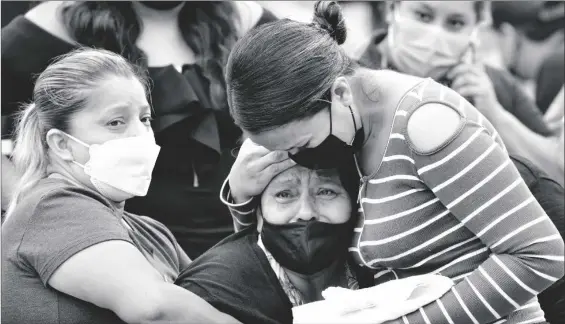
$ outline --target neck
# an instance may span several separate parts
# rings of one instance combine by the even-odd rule
[[[82,189],[94,191],[98,193],[96,190],[83,184],[78,178],[74,176],[72,172],[62,165],[58,165],[56,162],[47,167],[47,173],[48,177],[50,177],[62,179],[72,183],[76,186]],[[125,205],[125,201],[120,202],[116,202],[109,199],[105,199],[116,209],[119,210],[123,210]]]
[[[179,13],[183,7],[184,3],[180,4],[176,7],[169,10],[156,10],[148,7],[137,1],[132,1],[132,7],[135,12],[138,16],[142,22],[158,22],[162,23],[167,22],[172,22],[176,23],[178,18]]]
[[[384,90],[383,89],[384,85],[382,81],[387,79],[387,75],[392,72],[386,71],[378,71],[362,68],[360,68],[350,79],[353,91],[355,108],[358,113],[356,117],[356,122],[359,127],[363,127],[364,133],[364,142],[362,148],[366,144],[374,133],[374,131],[379,129],[384,126],[384,121],[387,114],[386,110],[382,106]]]

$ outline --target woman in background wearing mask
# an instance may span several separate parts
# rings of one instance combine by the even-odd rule
[[[2,30],[2,79],[11,81],[2,83],[2,114],[12,114],[21,102],[30,100],[33,87],[33,75],[40,74],[52,58],[66,53],[81,45],[107,49],[123,56],[149,76],[152,85],[150,94],[154,117],[152,127],[161,150],[153,172],[153,179],[146,197],[136,197],[128,201],[125,208],[130,212],[151,217],[163,223],[172,231],[182,248],[193,259],[233,232],[229,211],[220,201],[217,194],[235,158],[231,153],[241,135],[229,115],[225,94],[223,71],[229,52],[237,38],[256,25],[277,19],[252,1],[192,1],[44,1],[23,16],[18,17]]]
[[[242,223],[250,223],[254,196],[260,193],[270,174],[280,167],[286,150],[287,159],[310,168],[332,168],[354,154],[361,178],[359,200],[361,213],[350,250],[357,263],[372,271],[376,283],[427,273],[437,273],[452,278],[456,284],[447,294],[417,311],[398,319],[393,323],[491,323],[503,319],[508,323],[538,323],[546,321],[535,296],[563,276],[563,241],[554,225],[524,183],[505,150],[504,144],[489,121],[458,93],[428,78],[424,79],[387,70],[376,71],[360,67],[348,57],[340,46],[346,38],[346,28],[339,6],[334,2],[318,2],[315,7],[314,22],[309,24],[283,20],[261,26],[251,31],[238,42],[230,54],[226,71],[226,81],[231,112],[236,122],[253,143],[240,151],[222,195],[238,212],[233,216]]]
[[[190,260],[164,225],[151,219],[124,212],[124,201],[135,196],[144,196],[147,192],[160,147],[156,145],[150,123],[152,114],[146,98],[147,83],[122,56],[106,51],[78,50],[57,60],[38,77],[33,93],[33,102],[26,106],[17,125],[14,161],[21,176],[2,228],[2,320],[7,323],[115,323],[196,322],[217,323],[238,322],[216,310],[200,298],[173,284],[181,270],[189,264]]]
[[[453,89],[470,101],[494,126],[502,138],[510,153],[520,155],[534,162],[542,169],[553,169],[552,165],[548,165],[539,155],[547,154],[536,149],[540,141],[539,137],[550,137],[554,135],[544,122],[543,116],[533,100],[521,87],[520,82],[509,73],[483,64],[474,56],[478,45],[479,29],[486,23],[489,12],[488,2],[480,1],[461,1],[457,2],[441,1],[392,1],[386,16],[388,27],[387,31],[379,31],[359,61],[361,65],[374,69],[387,68],[420,77],[429,77]],[[548,171],[549,175],[555,178],[560,177],[557,173]]]

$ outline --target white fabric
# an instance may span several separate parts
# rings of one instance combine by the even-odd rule
[[[352,290],[335,287],[328,288],[322,294],[325,300],[299,306],[293,308],[294,323],[366,323],[377,324],[392,320],[417,310],[444,295],[454,284],[452,280],[444,276],[428,274],[390,281],[374,287],[357,290]]]
[[[71,138],[77,142],[89,148],[89,160],[83,165],[75,161],[72,161],[83,168],[85,173],[90,176],[92,183],[99,192],[109,199],[120,202],[135,196],[146,196],[151,180],[151,175],[159,153],[160,148],[156,143],[152,134],[134,137],[123,138],[107,141],[102,144],[95,144],[89,145],[72,136],[67,134]]]

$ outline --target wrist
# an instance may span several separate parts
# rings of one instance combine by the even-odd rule
[[[232,206],[239,205],[243,205],[249,202],[253,197],[242,193],[237,187],[232,186],[231,180],[228,178],[221,190],[223,194],[221,196],[225,197],[227,204]]]

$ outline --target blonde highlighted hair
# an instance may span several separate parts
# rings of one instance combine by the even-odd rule
[[[137,78],[147,90],[148,82],[137,70],[122,57],[110,51],[87,48],[81,48],[59,57],[40,74],[35,83],[32,102],[24,106],[20,112],[17,121],[13,160],[19,179],[12,194],[6,217],[10,217],[22,197],[41,180],[45,177],[49,163],[48,146],[46,140],[46,134],[51,129],[58,129],[68,133],[70,118],[85,107],[91,91],[97,88],[101,81],[111,76],[119,76],[127,78]]]

